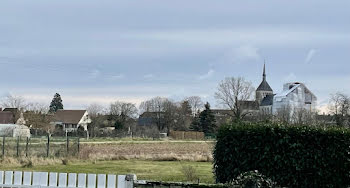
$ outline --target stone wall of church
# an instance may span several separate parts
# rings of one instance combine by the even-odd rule
[[[263,99],[268,95],[272,95],[273,93],[273,91],[256,91],[256,101],[260,104]]]

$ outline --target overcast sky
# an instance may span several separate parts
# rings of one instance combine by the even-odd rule
[[[219,81],[228,76],[243,76],[257,87],[261,80],[263,63],[266,59],[267,79],[275,93],[280,92],[284,82],[295,81],[303,82],[318,98],[319,105],[323,107],[327,103],[330,94],[340,90],[350,95],[350,1],[310,1],[277,1],[189,0],[167,0],[107,1],[97,0],[93,1],[83,0],[38,0],[26,1],[6,0],[0,2],[0,68],[2,78],[0,82],[0,96],[10,94],[23,96],[29,100],[49,103],[56,91],[61,94],[65,107],[75,109],[82,108],[93,102],[105,104],[115,100],[121,100],[136,103],[155,96],[164,96],[178,101],[185,96],[198,95],[215,107],[216,103],[214,96]]]

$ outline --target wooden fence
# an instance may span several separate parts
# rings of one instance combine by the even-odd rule
[[[169,136],[173,139],[178,140],[204,140],[205,136],[203,132],[187,131],[170,131],[170,132]]]

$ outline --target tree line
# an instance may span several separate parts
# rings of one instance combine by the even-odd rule
[[[141,102],[138,106],[133,103],[122,101],[115,101],[106,106],[96,103],[89,104],[86,108],[93,122],[89,126],[89,131],[91,135],[98,134],[100,127],[114,127],[121,132],[142,132],[146,135],[146,132],[167,132],[171,130],[189,130],[202,131],[208,134],[215,133],[218,124],[224,122],[218,122],[213,113],[208,102],[204,103],[202,99],[198,96],[185,97],[182,101],[176,101],[163,97],[158,96]],[[228,116],[228,121],[239,121],[245,118],[249,112],[245,110],[240,101],[253,100],[254,88],[251,82],[246,80],[242,77],[227,77],[218,84],[215,94],[214,94],[218,104],[229,111]],[[56,93],[49,106],[42,103],[27,102],[23,97],[10,95],[3,98],[0,105],[4,108],[16,108],[25,114],[27,124],[34,128],[42,129],[49,133],[53,132],[53,128],[49,124],[55,112],[60,109],[64,109],[63,101],[59,93]],[[328,108],[329,112],[338,126],[348,126],[350,117],[350,97],[344,93],[337,93],[330,96]],[[286,107],[273,116],[275,117],[265,116],[257,120],[277,120],[287,124],[290,117],[289,109]],[[297,124],[310,123],[315,116],[304,111],[296,111],[293,115],[300,120]],[[154,126],[150,127],[143,127],[137,126],[137,117],[148,117],[152,118]],[[310,117],[310,121],[305,122],[306,117]]]

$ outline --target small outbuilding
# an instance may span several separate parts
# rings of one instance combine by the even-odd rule
[[[23,125],[11,124],[0,124],[0,136],[15,137],[31,137],[30,130],[27,126]]]

